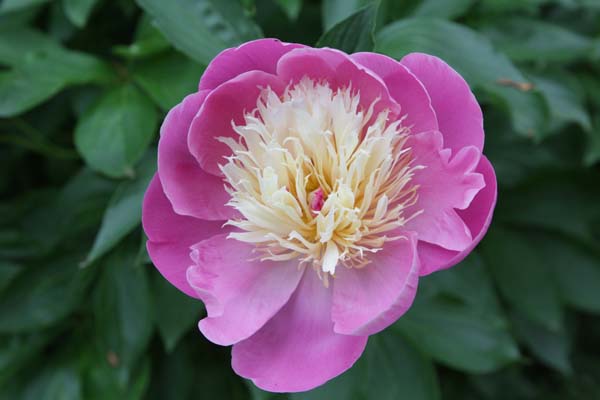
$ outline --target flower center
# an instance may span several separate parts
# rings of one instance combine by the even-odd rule
[[[412,165],[411,149],[405,146],[410,128],[402,126],[402,119],[388,123],[388,110],[374,114],[375,102],[367,109],[360,106],[360,93],[350,88],[332,90],[326,82],[318,82],[305,78],[279,96],[269,88],[263,89],[255,110],[244,115],[245,124],[233,126],[240,139],[218,138],[232,149],[232,154],[221,168],[225,176],[227,190],[231,196],[229,204],[239,212],[240,217],[227,222],[239,230],[230,234],[230,238],[255,244],[260,259],[277,260],[299,259],[299,263],[309,263],[323,276],[326,284],[328,274],[334,275],[337,266],[360,268],[369,263],[368,254],[381,250],[385,242],[404,238],[397,230],[417,214],[405,215],[405,210],[416,203],[418,186],[410,182],[414,171],[422,167]]]

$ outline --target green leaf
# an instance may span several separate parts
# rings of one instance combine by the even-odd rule
[[[26,41],[34,50],[26,52],[14,51],[9,52],[4,51],[2,55],[5,61],[15,65],[12,70],[0,72],[0,117],[7,117],[17,115],[32,108],[58,93],[67,86],[95,82],[104,83],[113,78],[112,72],[105,63],[87,54],[62,49],[50,41],[38,41],[34,39],[35,33]]]
[[[5,212],[12,210],[11,218],[16,214],[18,222],[12,224],[10,228],[0,229],[0,257],[5,257],[26,260],[46,257],[60,245],[62,252],[74,252],[79,254],[80,247],[91,245],[87,237],[96,230],[114,187],[114,183],[99,176],[86,169],[82,169],[79,173],[75,174],[60,191],[48,189],[30,193],[30,196],[17,198],[15,203],[24,208],[21,210],[14,206]],[[7,216],[0,216],[3,221],[11,222]]]
[[[326,31],[332,29],[337,24],[341,22],[355,13],[363,7],[375,1],[373,0],[323,0],[322,4],[323,26]]]
[[[141,400],[144,396],[150,381],[150,363],[147,358],[143,359],[137,367],[132,370],[114,361],[119,361],[111,354],[110,358],[107,354],[100,354],[92,348],[87,347],[79,355],[82,372],[82,378],[84,382],[84,400],[91,400],[119,399],[136,400]]]
[[[597,184],[600,178],[598,174],[593,171],[578,170],[565,172],[561,171],[549,170],[546,174],[534,176],[527,180],[512,190],[505,190],[496,210],[496,220],[519,227],[532,227],[546,229],[550,231],[563,233],[567,236],[576,237],[583,241],[592,245],[597,243],[598,237],[594,230],[594,222],[598,223],[600,219],[600,209],[597,202],[600,197],[600,188]]]
[[[327,47],[336,48],[350,54],[351,53],[363,51],[372,51],[374,46],[374,34],[377,12],[378,3],[368,5],[358,11],[347,18],[338,23],[329,30],[323,34],[317,43],[317,47]]]
[[[0,15],[22,10],[28,8],[29,8],[43,4],[47,3],[51,0],[4,0],[0,5]]]
[[[278,5],[284,10],[287,15],[292,21],[297,19],[302,7],[303,0],[275,0]]]
[[[103,95],[96,104],[89,109],[78,122],[75,132],[75,145],[87,164],[93,169],[112,177],[133,176],[134,166],[143,155],[154,137],[158,120],[157,112],[151,101],[131,84],[112,89]]]
[[[286,394],[267,392],[262,390],[257,387],[249,380],[245,380],[246,385],[250,393],[251,400],[286,400],[290,397]]]
[[[254,22],[245,16],[243,8],[238,1],[230,0],[175,0],[167,2],[160,0],[137,0],[138,5],[152,16],[157,26],[171,43],[177,48],[200,63],[207,64],[222,50],[262,36],[260,29]]]
[[[231,360],[230,349],[217,346],[203,339],[198,332],[187,336],[170,354],[165,354],[157,360],[155,367],[157,371],[153,378],[148,394],[148,400],[178,399],[219,399],[248,400],[250,396],[241,379],[234,372],[231,367]]]
[[[533,243],[536,250],[541,256],[544,263],[549,266],[555,278],[557,286],[562,298],[570,305],[584,311],[600,313],[600,296],[598,295],[600,286],[600,255],[595,251],[571,239],[548,233],[537,232],[533,237]]]
[[[592,47],[592,40],[554,24],[543,22],[532,18],[512,17],[494,19],[489,23],[483,25],[482,30],[492,41],[495,46],[516,62],[551,62],[555,64],[561,62],[572,62],[589,57]]]
[[[113,51],[117,54],[127,58],[138,59],[155,55],[169,49],[170,45],[164,36],[152,23],[151,19],[147,14],[143,14],[138,23],[136,30],[135,39],[133,43],[127,46],[123,46],[121,45],[113,47]]]
[[[183,335],[196,325],[200,317],[203,306],[199,300],[189,297],[170,284],[158,271],[154,271],[151,276],[153,295],[158,300],[155,306],[155,322],[167,352],[172,352],[175,347]]]
[[[88,18],[92,11],[98,0],[62,0],[62,4],[66,15],[73,24],[78,27],[83,27],[86,25]]]
[[[21,400],[55,399],[66,400],[78,400],[83,399],[82,394],[82,390],[77,371],[72,366],[62,365],[50,365],[43,369],[27,386],[22,394]]]
[[[149,341],[153,330],[153,314],[152,299],[147,278],[146,267],[134,264],[137,251],[136,247],[126,243],[112,253],[102,264],[102,273],[95,291],[93,299],[93,309],[96,325],[96,338],[100,352],[107,355],[114,366],[121,365],[129,369],[144,352]]]
[[[185,96],[196,91],[199,79],[205,69],[200,65],[179,53],[175,51],[163,54],[136,63],[132,70],[133,79],[141,86],[158,106],[167,111],[182,101]]]
[[[0,261],[0,294],[6,288],[7,288],[12,281],[23,269],[22,267],[12,262],[8,261]]]
[[[506,301],[516,310],[533,321],[552,331],[559,331],[562,326],[563,316],[559,293],[554,283],[549,267],[541,258],[532,246],[527,236],[519,232],[496,227],[489,232],[483,246],[484,257]]]
[[[474,0],[447,0],[443,1],[435,0],[422,0],[411,13],[412,16],[442,18],[445,19],[453,19],[464,15],[475,2]]]
[[[544,132],[546,115],[547,111],[541,97],[531,87],[530,83],[506,56],[495,51],[487,39],[469,28],[447,21],[424,18],[410,18],[395,22],[383,28],[376,36],[376,51],[398,59],[411,52],[423,52],[440,57],[459,72],[471,86],[488,94],[492,100],[500,100],[500,105],[507,108],[516,131],[528,137],[534,136],[541,137]]]
[[[367,385],[363,386],[364,398],[391,399],[407,398],[418,400],[432,400],[440,398],[438,384],[435,369],[431,361],[402,339],[401,336],[392,331],[388,331],[371,337],[369,345],[364,355],[367,364],[366,371],[366,379]]]
[[[18,27],[14,29],[0,29],[0,64],[11,66],[16,66],[24,61],[28,53],[39,51],[57,51],[61,47],[49,37],[33,29],[22,27]]]
[[[576,123],[585,131],[590,131],[592,127],[591,119],[584,105],[583,95],[578,94],[578,88],[569,78],[571,77],[563,75],[552,76],[530,75],[535,85],[544,96],[549,107],[551,119],[553,120],[551,125],[560,126],[566,123]]]
[[[79,306],[93,272],[92,270],[82,271],[79,267],[80,257],[76,254],[70,254],[54,260],[47,260],[27,269],[27,273],[20,274],[13,282],[0,296],[0,333],[18,333],[36,330],[52,325],[69,315],[73,310]]]
[[[417,347],[437,361],[454,368],[473,373],[486,373],[497,369],[517,360],[519,356],[518,348],[509,333],[506,319],[497,305],[495,294],[479,258],[473,255],[451,270],[438,272],[421,280],[417,297],[412,307],[392,328],[402,333]]]
[[[149,182],[156,171],[156,154],[150,151],[142,161],[139,166],[135,179],[123,182],[116,189],[104,214],[101,226],[96,236],[93,246],[85,260],[84,264],[87,265],[95,261],[114,247],[129,233],[138,226],[141,222],[142,201]]]
[[[39,355],[44,346],[61,333],[60,330],[54,329],[48,330],[37,330],[31,333],[18,335],[2,336],[0,340],[0,387],[2,387],[12,379],[30,361]],[[0,399],[3,393],[0,389]]]
[[[398,333],[391,331],[385,331],[369,338],[369,342],[365,351],[359,360],[349,371],[320,387],[305,393],[295,393],[290,396],[292,400],[350,399],[357,400],[377,399],[382,400],[404,398],[414,400],[434,400],[440,398],[437,377],[432,362],[409,344]]]
[[[531,351],[537,358],[547,365],[567,375],[572,372],[572,367],[569,359],[570,347],[570,343],[569,338],[564,330],[556,331],[551,331],[544,327],[516,313],[512,318],[513,328],[517,335],[521,340]]]
[[[594,115],[593,120],[593,124],[592,128],[588,133],[588,144],[586,147],[586,152],[584,160],[586,166],[591,166],[596,163],[600,160],[600,115]]]

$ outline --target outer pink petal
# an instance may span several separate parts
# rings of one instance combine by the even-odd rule
[[[340,334],[363,335],[369,335],[379,332],[394,322],[409,309],[414,299],[417,288],[419,273],[419,259],[417,255],[417,241],[415,233],[406,232],[407,238],[386,243],[383,249],[371,257],[371,263],[360,269],[348,269],[340,267],[333,284],[333,299],[332,318],[334,322],[334,330]]]
[[[206,69],[200,81],[199,90],[210,89],[214,89],[223,83],[245,72],[256,70],[274,74],[278,60],[286,53],[296,48],[304,47],[303,45],[290,43],[284,43],[276,39],[260,39],[242,44],[239,47],[227,49],[223,51],[213,59]]]
[[[232,366],[236,373],[251,380],[262,389],[274,392],[293,392],[309,390],[340,374],[352,366],[362,353],[367,341],[367,336],[347,336],[334,333],[331,318],[332,292],[331,288],[325,288],[314,271],[307,269],[297,290],[283,309],[260,330],[248,339],[234,345],[232,353]]]
[[[178,105],[169,112],[161,128],[161,136],[158,149],[158,171],[165,194],[170,200],[176,213],[211,220],[225,220],[234,216],[234,209],[225,205],[230,197],[225,190],[222,178],[206,173],[199,165],[195,158],[190,154],[187,144],[188,131],[192,120],[199,110],[209,91],[203,91],[188,96]]]
[[[179,215],[174,212],[170,203],[163,191],[158,175],[155,174],[146,192],[143,203],[142,220],[144,230],[149,239],[147,243],[148,252],[155,266],[166,279],[180,290],[192,297],[196,297],[194,290],[188,285],[186,277],[186,270],[192,263],[190,256],[190,247],[194,244],[224,231],[221,227],[225,221],[207,221]]]
[[[385,109],[389,109],[391,113],[390,120],[398,115],[400,110],[398,105],[391,97],[384,83],[375,73],[355,62],[346,54],[338,50],[326,48],[319,49],[311,48],[301,48],[289,52],[280,59],[277,68],[277,74],[285,82],[298,82],[304,77],[308,77],[318,81],[326,80],[330,85],[334,89],[350,86],[360,92],[360,100],[363,107],[368,108],[374,101],[378,100],[374,110],[376,114]]]
[[[485,185],[484,179],[482,175],[474,171],[479,162],[481,155],[478,149],[472,146],[463,148],[451,157],[451,149],[442,149],[442,135],[438,132],[428,132],[409,136],[408,146],[412,148],[414,159],[414,164],[425,168],[416,170],[411,182],[419,186],[417,203],[407,211],[407,215],[417,212],[421,213],[408,222],[404,228],[418,233],[419,240],[438,245],[449,250],[461,251],[467,248],[473,242],[470,230],[457,213],[455,209],[466,209],[474,197]]]
[[[401,61],[424,85],[431,99],[433,107],[436,113],[440,131],[444,134],[444,145],[455,151],[467,146],[474,146],[482,152],[484,141],[483,118],[480,106],[465,80],[453,69],[439,58],[421,53],[412,53],[404,57]]]
[[[187,279],[206,306],[208,317],[200,321],[199,328],[208,339],[219,345],[230,345],[247,338],[256,332],[287,302],[297,286],[303,271],[298,268],[298,262],[277,262],[256,260],[257,255],[253,252],[254,246],[232,239],[227,239],[227,235],[217,235],[193,246],[192,257],[196,263],[187,270]]]
[[[496,204],[497,196],[497,183],[495,174],[492,166],[486,157],[483,155],[475,172],[482,174],[485,180],[485,186],[475,197],[468,208],[464,210],[459,210],[458,213],[469,228],[474,238],[467,248],[460,252],[450,251],[434,245],[422,242],[418,243],[418,251],[421,262],[421,275],[426,275],[435,271],[451,267],[464,259],[475,247],[485,235],[491,222],[494,208]]]
[[[228,156],[231,152],[228,146],[216,139],[219,137],[231,137],[237,140],[239,137],[232,128],[232,122],[239,125],[244,122],[244,115],[256,109],[259,95],[263,88],[270,87],[276,92],[282,93],[285,88],[284,83],[276,76],[260,71],[250,71],[242,74],[224,83],[210,93],[207,97],[199,112],[194,119],[191,125],[188,137],[188,146],[190,151],[205,171],[216,176],[223,176],[218,166],[226,161],[224,157]]]
[[[428,94],[422,83],[403,65],[397,61],[389,57],[375,53],[366,52],[352,54],[350,57],[361,65],[368,68],[379,76],[384,82],[395,101],[400,105],[401,111],[401,115],[407,115],[403,125],[412,127],[411,132],[416,133],[433,130],[438,130],[438,122]]]

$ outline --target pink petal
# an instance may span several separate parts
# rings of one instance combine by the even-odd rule
[[[260,71],[250,71],[242,74],[224,83],[210,93],[207,97],[199,112],[194,119],[191,125],[188,137],[188,146],[192,154],[197,160],[205,171],[216,176],[223,176],[218,165],[226,162],[225,157],[231,154],[229,147],[215,138],[221,137],[230,137],[237,140],[239,137],[232,128],[232,122],[239,125],[244,122],[244,115],[256,109],[258,96],[263,88],[269,87],[278,93],[282,93],[285,88],[284,83],[276,76]]]
[[[263,261],[257,260],[257,254],[253,252],[255,246],[232,239],[227,239],[227,235],[217,235],[193,246],[192,257],[196,263],[187,270],[187,279],[206,306],[208,317],[200,321],[199,328],[208,339],[217,344],[224,345],[231,345],[249,337],[259,329],[276,313],[284,306],[296,288],[302,275],[302,270],[298,268],[298,261],[283,262]]]
[[[485,183],[485,187],[476,195],[467,209],[458,211],[459,216],[464,220],[474,238],[467,248],[459,252],[447,250],[432,244],[421,242],[418,245],[418,251],[421,262],[421,275],[426,275],[433,272],[450,267],[460,262],[472,251],[485,235],[491,222],[494,208],[496,203],[497,195],[497,183],[495,174],[492,166],[486,157],[482,157],[476,171],[484,177]]]
[[[367,336],[347,336],[334,333],[331,318],[332,294],[331,288],[325,288],[313,270],[307,269],[298,288],[290,300],[279,313],[254,335],[247,339],[234,345],[232,353],[232,366],[236,373],[243,377],[250,379],[261,389],[274,392],[293,392],[309,390],[326,382],[350,368],[362,353],[367,341]]]
[[[213,59],[206,69],[200,81],[199,90],[210,89],[214,89],[223,83],[245,72],[256,70],[274,74],[278,60],[286,53],[296,48],[304,47],[303,45],[291,43],[285,43],[275,39],[261,39],[245,43],[235,48],[230,48],[223,51]]]
[[[438,122],[428,94],[422,83],[403,65],[397,61],[391,58],[380,54],[365,52],[352,54],[350,57],[361,65],[368,68],[379,76],[384,82],[393,98],[400,106],[400,113],[402,116],[407,115],[403,125],[412,126],[411,132],[416,133],[433,130],[438,130]]]
[[[280,59],[277,68],[277,74],[285,82],[298,82],[305,76],[317,81],[326,80],[332,89],[336,89],[350,86],[360,92],[360,99],[362,107],[367,108],[376,100],[378,101],[374,109],[376,114],[388,108],[391,112],[391,119],[399,113],[399,106],[392,98],[383,81],[370,70],[355,62],[346,54],[338,50],[326,48],[322,49],[308,48],[301,48],[289,52]]]
[[[467,146],[474,146],[482,152],[484,141],[483,118],[480,106],[465,80],[453,69],[439,58],[421,53],[412,53],[402,58],[401,62],[422,82],[431,98],[432,104],[437,116],[440,131],[444,136],[444,145],[455,151]]]
[[[485,185],[484,179],[482,175],[474,171],[481,157],[479,150],[473,146],[462,148],[452,158],[450,149],[442,149],[442,134],[434,131],[410,136],[407,145],[413,149],[414,164],[426,167],[416,170],[411,182],[419,186],[417,203],[406,212],[408,216],[417,211],[422,212],[406,224],[405,228],[418,233],[419,240],[435,244],[449,250],[461,251],[467,248],[472,242],[472,236],[469,228],[463,221],[455,209],[466,209],[476,195]]]
[[[363,335],[369,335],[379,332],[394,322],[410,308],[416,293],[419,274],[419,261],[416,250],[417,242],[416,235],[407,231],[406,238],[386,243],[381,251],[370,256],[371,263],[363,268],[355,269],[339,268],[333,283],[333,299],[332,318],[334,322],[334,330],[340,334]]]
[[[187,282],[186,275],[186,270],[192,263],[190,256],[190,246],[214,235],[223,232],[222,226],[225,221],[207,221],[179,215],[174,212],[170,203],[163,191],[157,173],[153,178],[145,194],[142,213],[142,221],[145,232],[149,239],[147,243],[147,250],[154,264],[164,277],[181,291],[193,297],[198,297],[194,291]]]
[[[224,220],[232,218],[235,214],[234,210],[226,205],[230,197],[224,188],[223,179],[207,173],[201,168],[195,158],[190,154],[187,144],[188,131],[192,120],[199,110],[209,91],[203,91],[188,96],[178,105],[169,112],[161,128],[161,136],[158,148],[158,171],[165,194],[171,202],[176,213],[209,220]]]

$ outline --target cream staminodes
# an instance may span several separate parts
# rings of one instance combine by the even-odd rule
[[[306,78],[294,85],[290,85],[281,97],[269,88],[264,88],[255,109],[245,115],[245,124],[233,126],[240,139],[218,138],[230,147],[233,153],[222,166],[231,200],[229,204],[239,212],[240,217],[227,222],[240,230],[230,234],[231,238],[255,244],[261,259],[278,260],[298,259],[300,263],[312,264],[327,282],[328,274],[334,275],[337,266],[360,268],[369,262],[368,254],[379,251],[387,241],[403,239],[395,231],[418,213],[406,214],[406,209],[416,202],[419,188],[410,181],[416,168],[406,143],[409,127],[402,126],[402,119],[389,123],[387,109],[374,116],[374,102],[367,110],[360,105],[360,94],[350,87],[332,90],[326,82],[317,82]]]

